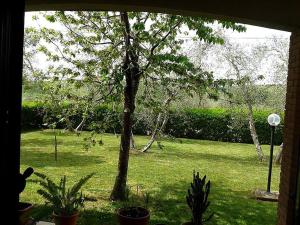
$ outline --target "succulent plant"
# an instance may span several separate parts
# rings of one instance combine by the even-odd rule
[[[208,200],[208,196],[210,192],[210,182],[209,180],[206,184],[206,175],[201,179],[199,176],[199,172],[195,173],[195,170],[193,173],[193,182],[191,183],[191,187],[188,191],[186,198],[187,203],[192,212],[192,221],[191,221],[193,225],[202,225],[207,221],[211,219],[213,215],[213,213],[205,219],[204,218],[203,216],[207,209],[210,204]]]

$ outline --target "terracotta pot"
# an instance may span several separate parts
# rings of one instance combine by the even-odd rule
[[[59,215],[55,215],[57,214],[53,213],[54,221],[55,225],[76,225],[78,218],[79,214],[78,212],[74,214],[69,216]]]
[[[117,211],[117,215],[119,224],[122,225],[148,225],[149,223],[150,218],[150,214],[148,210],[144,208],[140,207],[131,207],[129,208],[122,208]],[[142,215],[138,217],[134,216],[134,217],[129,215],[128,212],[130,212],[130,210],[136,210],[136,209],[141,212]]]
[[[18,210],[18,225],[27,225],[30,221],[30,217],[31,211],[33,207],[33,205],[29,203],[21,202],[19,202],[17,212]]]

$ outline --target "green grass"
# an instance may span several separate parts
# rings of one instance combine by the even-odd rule
[[[207,224],[222,225],[228,224],[251,225],[276,225],[277,203],[263,202],[257,201],[251,198],[251,190],[258,188],[266,189],[268,161],[261,163],[257,161],[254,145],[184,139],[172,141],[166,140],[162,142],[164,149],[160,151],[155,143],[149,154],[131,153],[129,164],[128,184],[134,189],[140,184],[143,191],[149,192],[151,196],[149,208],[151,212],[151,224],[162,223],[173,225],[178,225],[190,219],[190,212],[185,201],[186,192],[192,179],[192,172],[195,168],[202,175],[206,174],[212,184],[210,198],[211,202],[210,211],[216,212],[214,218]],[[97,199],[97,201],[87,202],[79,222],[80,225],[116,224],[115,209],[121,205],[117,203],[112,203],[108,199],[116,174],[118,158],[119,137],[109,134],[103,135],[104,146],[97,145],[88,151],[83,149],[83,137],[88,133],[84,133],[80,136],[68,133],[60,133],[58,137],[58,161],[55,163],[54,156],[53,137],[51,131],[36,131],[22,133],[21,156],[21,166],[22,172],[27,166],[32,166],[36,171],[45,173],[53,179],[59,180],[65,174],[71,183],[91,172],[97,173],[83,188],[84,194]],[[38,186],[32,183],[28,183],[25,190],[21,195],[21,200],[35,203],[37,211],[43,209],[43,200],[36,193]],[[278,190],[280,168],[274,165],[272,179],[272,190]],[[147,137],[139,136],[135,140],[140,149],[147,141]],[[263,146],[264,153],[269,152],[269,146]]]

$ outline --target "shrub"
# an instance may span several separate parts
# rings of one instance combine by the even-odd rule
[[[26,102],[22,104],[21,121],[21,125],[22,129],[26,130],[30,129],[34,129],[41,128],[41,127],[43,123],[43,106],[40,104],[36,102]]]
[[[170,110],[170,114],[168,122],[165,129],[165,133],[175,137],[232,142],[252,143],[252,139],[250,134],[248,122],[245,118],[247,117],[246,113],[229,110],[216,108],[212,109],[196,109],[174,110]],[[109,106],[102,105],[97,107],[88,117],[83,130],[93,130],[95,129],[100,132],[115,133],[121,133],[122,127],[122,113],[121,109],[114,110]],[[22,129],[28,129],[41,128],[43,123],[44,110],[42,105],[32,102],[30,103],[24,103],[22,109]],[[267,118],[271,111],[267,110],[256,110],[254,113],[254,117],[256,128],[261,144],[269,144],[270,140],[270,128],[267,122]],[[147,131],[151,130],[147,122],[142,119],[134,118],[133,134],[146,135]],[[283,128],[283,122],[276,129],[274,141],[275,144],[282,144]],[[79,124],[81,120],[80,116],[75,115],[70,118],[74,124]],[[60,124],[59,128],[64,127],[64,124]],[[281,114],[281,118],[283,118],[283,114]]]

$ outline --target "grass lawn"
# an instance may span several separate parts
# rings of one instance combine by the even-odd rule
[[[212,220],[206,224],[223,225],[227,224],[234,225],[276,225],[277,203],[260,202],[250,198],[252,190],[258,188],[266,189],[268,166],[268,161],[261,163],[257,161],[254,145],[186,139],[178,139],[174,141],[163,140],[164,150],[159,150],[155,144],[149,153],[130,153],[128,183],[134,191],[138,185],[151,196],[149,206],[151,213],[151,224],[163,223],[173,225],[178,225],[190,219],[190,212],[185,201],[185,196],[192,178],[192,170],[199,171],[201,176],[206,174],[212,184],[210,198],[211,202],[210,211],[216,212]],[[119,137],[109,134],[103,135],[104,145],[92,147],[89,151],[83,149],[83,137],[88,133],[84,133],[80,136],[68,133],[60,133],[58,137],[58,161],[55,163],[54,156],[53,137],[51,131],[22,132],[21,157],[21,171],[30,165],[36,171],[45,173],[54,179],[59,180],[62,175],[67,175],[67,179],[70,183],[91,172],[97,173],[83,188],[85,194],[96,199],[96,201],[87,201],[79,222],[80,225],[95,225],[116,224],[115,209],[121,205],[111,202],[108,199],[115,178],[118,160]],[[36,194],[38,184],[28,183],[25,190],[21,195],[21,200],[35,203],[37,210],[41,210],[43,202],[40,196]],[[278,190],[280,168],[274,165],[273,170],[271,190]],[[137,136],[135,142],[140,149],[147,141],[147,137]],[[269,146],[263,146],[264,153],[269,153]],[[275,152],[279,149],[276,145]]]

